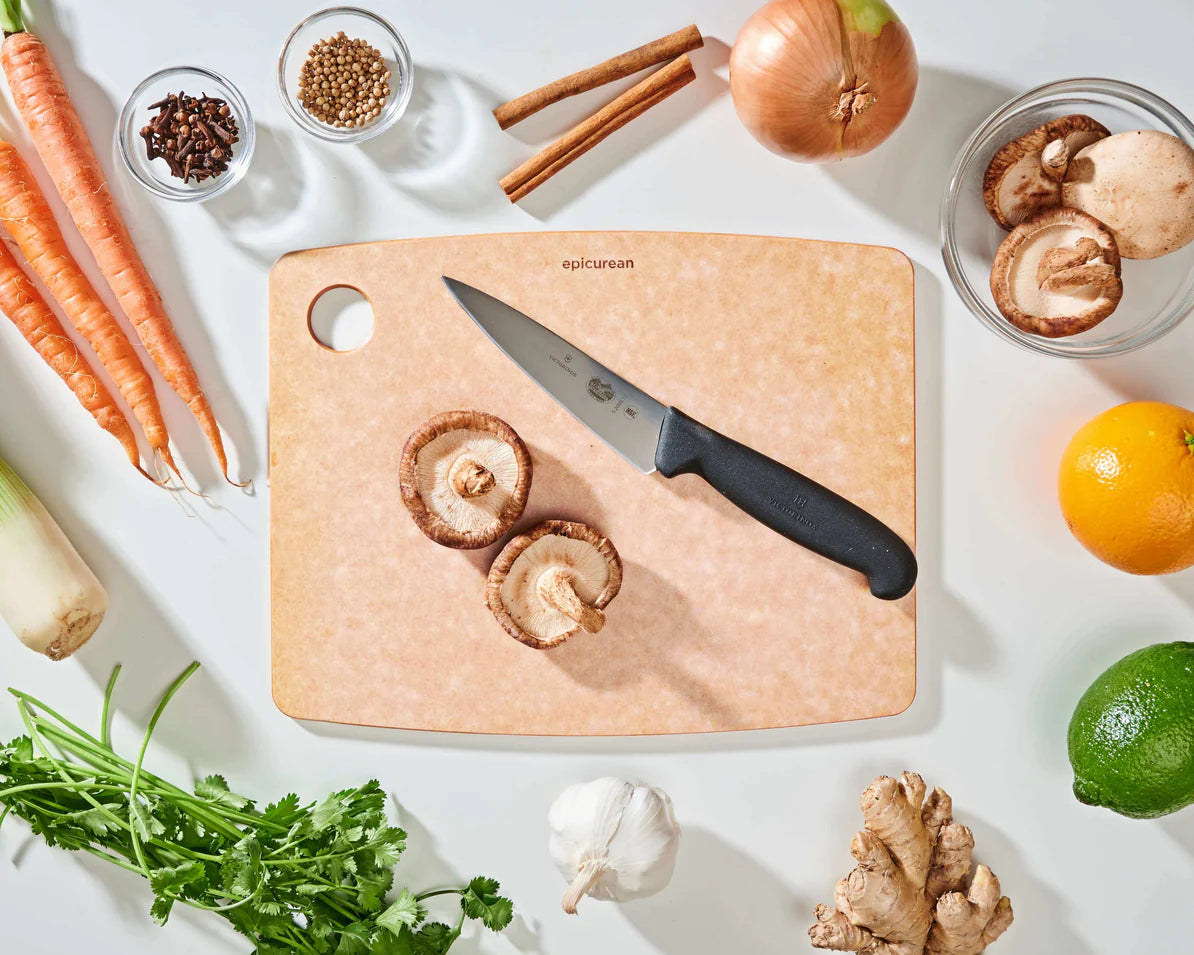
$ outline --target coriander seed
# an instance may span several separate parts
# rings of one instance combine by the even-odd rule
[[[392,74],[386,67],[383,55],[364,39],[348,37],[342,30],[312,46],[299,74],[297,99],[307,113],[317,120],[335,128],[355,128],[369,125],[378,119],[390,93],[389,80]]]

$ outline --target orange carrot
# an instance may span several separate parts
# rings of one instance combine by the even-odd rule
[[[164,379],[189,407],[213,448],[224,476],[228,479],[227,458],[215,416],[165,310],[161,297],[140,257],[112,195],[90,141],[45,45],[25,29],[19,12],[20,0],[4,0],[3,28],[7,34],[0,49],[0,60],[19,112],[50,175],[108,283]]]
[[[0,307],[45,362],[70,388],[80,403],[94,418],[100,427],[112,434],[122,445],[134,466],[144,474],[134,433],[127,419],[81,353],[7,246],[0,241]]]
[[[169,438],[152,383],[134,348],[71,255],[46,199],[21,156],[11,144],[0,142],[0,219],[37,275],[41,278],[70,320],[93,348],[142,426],[151,447],[177,473],[169,447]]]

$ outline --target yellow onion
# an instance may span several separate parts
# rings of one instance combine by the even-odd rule
[[[903,120],[911,106],[918,80],[917,60],[909,32],[884,0],[773,0],[749,18],[734,43],[730,59],[730,85],[735,108],[748,131],[767,148],[783,156],[806,162],[829,162],[866,153],[887,138]]]

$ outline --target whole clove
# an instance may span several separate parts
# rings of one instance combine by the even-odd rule
[[[198,183],[225,173],[233,154],[233,146],[239,139],[239,129],[235,116],[225,100],[201,94],[198,98],[179,91],[148,106],[149,111],[158,110],[157,115],[140,130],[149,160],[161,159],[165,161],[173,177],[189,182],[193,179]]]

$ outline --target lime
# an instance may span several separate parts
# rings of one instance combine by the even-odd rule
[[[1073,791],[1082,803],[1105,807],[1132,818],[1150,818],[1168,814],[1194,802],[1194,643],[1176,642],[1145,647],[1123,658],[1098,677],[1080,699],[1068,729],[1069,756],[1075,777]]]

